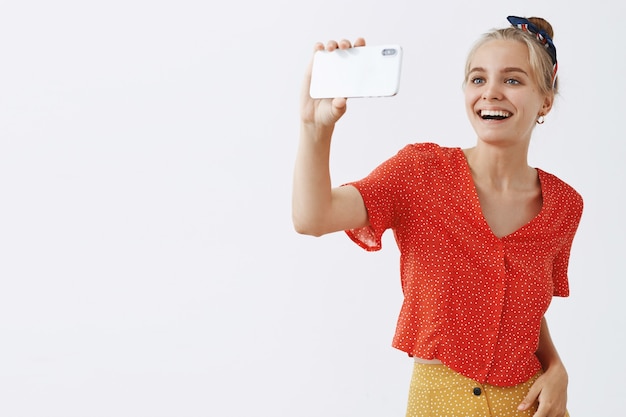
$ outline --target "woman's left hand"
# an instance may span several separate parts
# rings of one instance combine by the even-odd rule
[[[560,366],[552,366],[546,370],[535,382],[530,389],[527,395],[518,408],[521,411],[529,409],[536,401],[539,404],[536,412],[533,417],[564,417],[566,412],[568,376],[564,367]]]

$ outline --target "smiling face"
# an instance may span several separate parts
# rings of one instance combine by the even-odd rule
[[[471,58],[468,74],[465,85],[465,100],[468,117],[480,141],[501,145],[528,144],[533,129],[539,116],[545,115],[550,111],[553,100],[553,94],[546,95],[541,92],[537,83],[537,76],[533,73],[530,65],[528,47],[522,42],[511,40],[491,40],[479,47]]]

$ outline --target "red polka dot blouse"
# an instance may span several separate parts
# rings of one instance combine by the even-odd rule
[[[540,370],[541,366],[535,354],[539,340],[540,322],[550,303],[552,296],[569,296],[567,272],[570,248],[582,214],[583,204],[581,196],[571,187],[553,175],[538,169],[543,201],[541,211],[530,222],[514,232],[501,238],[494,235],[483,216],[472,177],[463,152],[460,148],[446,148],[430,143],[407,146],[377,168],[366,178],[350,184],[360,191],[368,212],[370,226],[345,232],[365,250],[380,250],[383,231],[392,229],[400,251],[401,281],[404,297],[393,342],[395,348],[424,359],[438,359],[454,370],[477,381],[503,386],[512,386],[527,380]]]

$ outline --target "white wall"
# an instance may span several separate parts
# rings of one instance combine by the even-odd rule
[[[370,43],[399,42],[405,51],[401,91],[394,99],[354,100],[336,132],[332,160],[335,183],[360,178],[407,143],[427,140],[454,146],[471,146],[475,136],[465,118],[461,86],[464,58],[471,44],[483,31],[506,25],[506,15],[542,15],[555,24],[562,94],[547,122],[536,130],[530,162],[562,177],[582,193],[587,205],[570,261],[571,298],[554,300],[549,316],[553,337],[570,373],[570,410],[573,416],[619,415],[626,406],[621,386],[625,368],[624,248],[624,106],[626,62],[621,18],[626,10],[623,3],[605,0],[577,4],[531,0],[514,7],[500,3],[387,1],[322,1],[307,3],[282,0],[236,2],[117,0],[87,2],[63,0],[2,2],[0,18],[0,415],[13,417],[178,416],[262,417],[403,416],[411,367],[410,359],[390,346],[401,297],[395,245],[387,234],[383,252],[368,255],[339,234],[316,239],[295,234],[290,221],[291,178],[298,133],[298,98],[301,79],[315,41],[364,35]]]

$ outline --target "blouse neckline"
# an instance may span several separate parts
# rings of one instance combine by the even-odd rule
[[[487,232],[495,239],[502,241],[521,233],[526,229],[533,226],[536,223],[540,221],[546,209],[547,201],[544,173],[540,168],[534,168],[537,172],[540,185],[540,190],[542,201],[541,207],[538,213],[526,223],[512,232],[502,236],[497,236],[489,225],[484,215],[476,187],[468,161],[462,149],[458,146],[457,151],[457,155],[461,160],[466,181],[473,205],[476,213]]]

